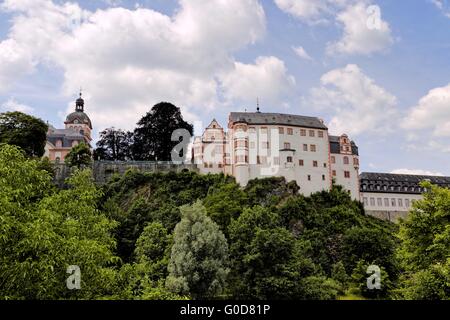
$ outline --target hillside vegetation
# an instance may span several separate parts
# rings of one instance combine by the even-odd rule
[[[252,181],[243,189],[230,177],[222,175],[200,175],[192,172],[174,173],[143,173],[131,170],[122,176],[116,176],[102,188],[95,186],[90,170],[77,170],[68,181],[70,188],[61,191],[52,185],[51,176],[39,160],[29,159],[16,147],[1,145],[0,151],[0,299],[317,299],[449,299],[450,190],[428,185],[425,199],[416,203],[408,219],[397,225],[366,216],[361,203],[354,201],[340,186],[306,197],[298,193],[298,186],[281,178],[271,178]],[[68,290],[66,286],[67,268],[73,265],[79,266],[81,271],[81,290]],[[381,288],[373,291],[367,287],[367,269],[370,264],[381,268]]]

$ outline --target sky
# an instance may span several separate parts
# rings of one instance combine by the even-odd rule
[[[262,112],[275,112],[315,116],[325,120],[332,135],[348,134],[359,146],[361,171],[445,175],[450,176],[450,22],[450,0],[149,0],[145,1],[107,0],[0,0],[0,112],[17,110],[37,116],[57,127],[62,127],[66,115],[74,109],[74,102],[81,88],[86,105],[85,110],[91,118],[96,132],[112,126],[128,130],[133,129],[137,121],[158,102],[169,101],[180,107],[185,119],[196,124],[196,135],[215,118],[226,128],[229,111],[256,111],[257,98]]]

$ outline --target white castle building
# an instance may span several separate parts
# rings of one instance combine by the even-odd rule
[[[274,113],[263,113],[259,112],[232,112],[229,116],[227,131],[214,119],[204,131],[202,136],[195,137],[192,156],[201,173],[222,173],[234,176],[239,184],[245,186],[251,179],[282,175],[288,181],[296,181],[302,194],[306,195],[331,188],[333,180],[350,192],[353,199],[361,201],[367,213],[382,219],[393,221],[406,216],[415,201],[422,199],[422,194],[425,190],[420,185],[420,181],[427,180],[444,187],[450,187],[450,177],[419,176],[379,173],[359,173],[359,151],[357,145],[345,134],[338,136],[329,135],[328,128],[320,118]]]
[[[329,135],[327,127],[321,119],[314,117],[274,113],[263,113],[259,112],[232,112],[229,116],[227,131],[214,119],[206,129],[202,136],[194,138],[193,155],[194,161],[199,167],[201,173],[224,173],[234,176],[239,184],[244,186],[252,179],[273,176],[283,176],[288,181],[296,181],[300,188],[300,192],[306,195],[331,188],[333,179],[336,183],[345,187],[351,194],[354,199],[360,200],[359,183],[359,162],[358,147],[347,135],[335,136]]]

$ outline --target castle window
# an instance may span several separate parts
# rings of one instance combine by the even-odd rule
[[[382,207],[382,198],[377,198],[377,205],[380,207]]]
[[[391,203],[392,207],[396,207],[396,199],[392,198],[394,199],[391,199]]]
[[[333,164],[337,163],[336,162],[335,156],[331,156],[331,163]]]
[[[316,152],[316,145],[310,145],[310,151],[312,152]]]
[[[326,180],[326,176],[324,175],[322,175],[322,180],[325,181]]]
[[[300,132],[301,137],[302,136],[306,136],[306,129],[301,129]]]
[[[315,131],[313,130],[309,130],[309,136],[311,137],[315,137]]]
[[[344,165],[348,165],[349,163],[349,158],[348,157],[344,157],[343,160]]]
[[[358,166],[359,164],[359,159],[357,158],[353,158],[353,162],[355,166]]]
[[[405,199],[405,206],[409,208],[410,206],[410,200],[409,199]]]
[[[336,170],[332,170],[332,174],[333,176],[337,176],[337,174]]]
[[[398,199],[398,205],[399,207],[403,207],[403,200],[402,199]]]
[[[344,177],[346,178],[350,178],[350,172],[348,171],[344,171]]]
[[[389,207],[389,200],[390,199],[386,198],[385,197],[384,202],[385,207]]]
[[[324,132],[322,131],[318,131],[318,136],[319,138],[323,138],[324,136]]]
[[[325,168],[327,168],[327,163],[324,163],[323,166]]]
[[[299,160],[299,166],[304,166],[304,160]]]
[[[318,161],[313,161],[313,167],[318,167]]]
[[[307,144],[303,144],[303,151],[308,151],[308,145]]]
[[[279,134],[284,134],[284,128],[283,127],[279,127]]]
[[[291,149],[291,144],[289,143],[284,143],[284,148],[287,149]]]
[[[293,158],[290,156],[288,156],[287,159],[287,163],[292,163],[293,162]]]
[[[368,206],[368,198],[366,197],[363,198],[364,206]]]
[[[293,129],[292,128],[288,128],[287,130],[287,134],[289,135],[293,135]]]
[[[372,207],[375,206],[375,198],[370,198],[370,204]]]
[[[308,181],[311,181],[311,175],[308,175]]]

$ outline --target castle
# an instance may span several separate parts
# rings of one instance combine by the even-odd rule
[[[205,129],[201,136],[194,137],[192,151],[193,164],[173,164],[133,162],[94,163],[94,174],[98,182],[105,182],[113,172],[123,173],[128,167],[146,171],[183,170],[193,170],[204,174],[211,173],[223,173],[233,176],[240,185],[244,186],[252,179],[274,176],[285,177],[287,181],[295,181],[304,195],[331,189],[333,182],[344,187],[354,199],[362,202],[367,213],[376,217],[393,221],[406,216],[414,202],[422,198],[422,193],[426,191],[420,185],[421,181],[428,180],[437,185],[450,188],[450,177],[422,176],[379,173],[359,173],[359,147],[345,134],[338,136],[330,135],[324,121],[316,117],[274,113],[261,113],[258,106],[257,112],[230,112],[226,131],[214,118]],[[53,162],[62,162],[73,147],[82,142],[91,145],[92,122],[84,110],[84,101],[81,96],[76,100],[75,111],[67,116],[64,129],[56,129],[50,125],[47,135],[45,154]]]
[[[227,131],[214,119],[201,136],[194,139],[193,158],[202,173],[224,173],[234,176],[239,184],[245,186],[249,180],[271,176],[284,176],[287,181],[295,181],[303,194],[309,194],[331,188],[333,180],[347,189],[354,199],[359,199],[359,160],[358,147],[347,135],[335,136],[329,135],[328,129],[322,120],[312,117],[273,113],[262,113],[258,111],[254,113],[248,112],[239,113],[235,112],[230,113]]]

